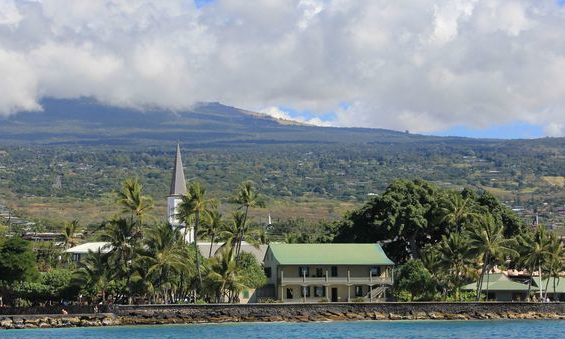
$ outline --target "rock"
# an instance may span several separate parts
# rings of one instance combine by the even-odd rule
[[[65,320],[71,325],[74,326],[79,326],[81,322],[80,318],[76,317],[72,317],[64,319]]]
[[[429,319],[437,320],[442,319],[444,319],[444,317],[443,313],[439,312],[429,312],[428,315]]]
[[[38,327],[41,328],[50,328],[52,327],[51,324],[50,324],[47,322],[41,322]]]
[[[363,319],[365,318],[361,315],[353,312],[349,312],[345,314],[346,317],[350,319]]]
[[[39,324],[40,320],[36,318],[32,318],[30,319],[24,319],[24,323],[27,324],[35,325],[37,326]]]
[[[12,319],[8,318],[0,320],[0,327],[4,328],[5,329],[9,329],[13,328],[13,324],[14,326]]]
[[[387,318],[385,313],[375,311],[373,315],[373,319],[376,320],[383,320]]]
[[[401,320],[404,318],[401,315],[392,313],[389,313],[388,319],[389,318],[391,320]]]

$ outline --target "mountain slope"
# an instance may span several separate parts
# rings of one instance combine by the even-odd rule
[[[190,110],[179,112],[160,110],[149,110],[141,111],[103,105],[89,99],[71,100],[47,99],[42,102],[43,112],[22,112],[7,118],[0,119],[0,140],[7,143],[35,143],[52,144],[65,143],[106,144],[169,143],[178,139],[188,144],[213,147],[223,145],[285,143],[303,144],[318,143],[326,144],[343,143],[365,143],[431,141],[447,140],[443,138],[416,135],[381,129],[343,128],[319,127],[290,122],[216,103],[199,104]]]

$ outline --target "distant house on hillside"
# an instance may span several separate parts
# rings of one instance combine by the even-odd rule
[[[43,232],[27,232],[21,237],[25,240],[40,242],[50,242],[61,241],[65,238],[64,237],[63,233]]]
[[[269,284],[272,288],[275,298],[284,302],[318,302],[322,301],[339,302],[349,302],[354,300],[375,301],[391,297],[391,289],[393,285],[393,278],[392,271],[394,264],[378,244],[270,244],[265,256],[264,265]]]
[[[67,253],[71,253],[73,261],[77,263],[82,261],[89,255],[89,251],[95,253],[99,251],[102,253],[109,253],[112,248],[108,242],[90,242],[75,246],[70,248],[65,251]]]

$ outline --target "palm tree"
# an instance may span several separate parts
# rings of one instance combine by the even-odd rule
[[[125,290],[122,296],[125,296],[131,279],[134,268],[132,262],[138,250],[139,241],[141,238],[141,234],[138,230],[136,223],[129,222],[128,220],[122,218],[117,220],[113,220],[104,225],[104,231],[101,236],[101,240],[108,242],[110,250],[108,254],[108,261],[114,269],[112,274],[113,278],[126,278]]]
[[[77,220],[74,220],[69,223],[65,225],[63,232],[64,240],[64,248],[67,249],[75,246],[79,243],[79,239],[74,235],[78,232],[79,224]]]
[[[94,252],[90,250],[88,255],[83,263],[79,263],[80,267],[78,270],[73,273],[73,285],[83,287],[88,286],[97,293],[101,292],[103,302],[106,298],[106,289],[109,283],[110,279],[109,277],[107,256],[103,253],[100,247],[98,251]]]
[[[218,302],[225,302],[227,296],[227,300],[229,300],[241,290],[246,287],[241,282],[239,276],[239,268],[234,257],[234,249],[230,243],[226,242],[227,245],[223,247],[220,253],[220,256],[212,257],[209,262],[209,268],[208,279],[211,283],[211,286],[215,292],[216,300]]]
[[[207,213],[203,219],[203,223],[202,223],[204,227],[200,230],[199,236],[208,237],[211,243],[210,245],[209,254],[208,258],[212,256],[212,251],[214,243],[216,239],[220,234],[224,228],[224,222],[222,218],[222,214],[217,210],[213,210]]]
[[[198,229],[200,222],[202,216],[208,214],[211,209],[215,207],[217,203],[214,199],[206,199],[206,189],[198,182],[193,182],[188,188],[187,193],[183,196],[178,208],[179,218],[184,221],[186,225],[186,229],[188,229],[190,222],[193,216],[194,234],[194,247],[196,255],[196,266],[198,275],[199,287],[202,287],[202,277],[200,265],[199,252],[197,244],[197,238],[199,231]]]
[[[469,242],[469,246],[471,250],[476,256],[482,260],[482,268],[479,281],[477,288],[477,301],[481,299],[482,286],[485,272],[490,269],[491,262],[497,260],[504,259],[508,256],[513,257],[519,254],[514,248],[517,242],[513,239],[506,239],[504,236],[504,228],[500,225],[496,224],[492,215],[488,214],[480,218],[478,223],[468,231]],[[488,288],[488,280],[487,282],[487,290]]]
[[[545,297],[546,299],[549,290],[548,285],[551,277],[553,282],[553,286],[554,297],[556,294],[556,281],[560,279],[560,274],[565,268],[565,253],[563,243],[560,238],[553,233],[551,233],[549,237],[547,249],[548,257],[548,261],[547,265],[548,271],[548,277],[545,289]]]
[[[153,228],[149,231],[140,255],[136,259],[136,264],[146,266],[147,276],[152,283],[154,291],[159,290],[166,304],[169,300],[169,296],[172,296],[172,290],[177,285],[181,272],[188,272],[190,269],[186,256],[185,246],[182,235],[178,229],[172,227],[170,224],[164,223]]]
[[[136,227],[141,231],[144,215],[154,207],[153,202],[151,198],[142,194],[142,185],[138,179],[128,178],[123,182],[121,191],[117,192],[118,196],[117,202],[122,206],[122,213],[130,215],[131,223],[135,223]]]
[[[244,209],[244,216],[243,220],[242,227],[238,236],[236,244],[236,260],[239,260],[239,257],[241,249],[241,244],[243,240],[244,235],[247,230],[248,211],[252,207],[264,207],[264,203],[260,199],[260,194],[254,185],[253,181],[244,181],[240,186],[237,192],[236,196],[235,201],[241,205],[240,208]]]
[[[469,252],[469,242],[467,238],[459,233],[454,232],[449,234],[449,236],[443,235],[438,247],[438,252],[442,266],[447,267],[448,276],[452,281],[455,291],[456,299],[461,300],[460,288],[467,269],[472,262]]]
[[[472,201],[469,197],[463,198],[460,192],[451,192],[441,208],[442,216],[442,221],[447,223],[450,226],[455,228],[459,232],[461,232],[464,223],[469,222],[475,220],[478,216],[478,214],[472,210]]]
[[[540,282],[541,280],[541,266],[546,259],[549,253],[548,251],[549,241],[548,236],[545,229],[546,228],[539,224],[533,232],[529,232],[519,237],[520,251],[520,257],[518,264],[527,269],[530,273],[528,293],[528,298],[530,298],[530,293],[533,280],[533,273],[537,265],[540,276]],[[539,288],[542,288],[541,283]]]

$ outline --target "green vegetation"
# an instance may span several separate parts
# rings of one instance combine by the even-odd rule
[[[373,198],[364,206],[347,214],[344,219],[334,225],[334,242],[381,242],[386,253],[399,265],[396,269],[396,297],[402,300],[468,300],[471,296],[460,292],[460,287],[478,278],[478,283],[475,300],[483,300],[482,288],[483,282],[494,268],[513,268],[530,272],[530,286],[532,272],[538,271],[544,278],[557,277],[564,267],[565,255],[562,242],[554,232],[549,232],[541,225],[533,229],[527,226],[508,208],[503,205],[489,192],[478,194],[470,190],[455,191],[440,189],[427,182],[419,180],[409,181],[399,180],[392,183],[382,195]],[[546,297],[549,289],[545,286]]]
[[[35,257],[28,242],[17,237],[13,237],[3,241],[0,246],[0,279],[8,283],[12,283],[18,281],[34,281],[37,279],[38,273],[35,263]]]
[[[215,201],[206,198],[206,189],[198,182],[191,183],[180,205],[180,218],[195,229],[195,233],[213,237],[226,243],[218,254],[207,259],[201,257],[196,244],[186,244],[187,228],[183,231],[166,223],[148,223],[148,214],[152,207],[151,200],[143,194],[142,186],[138,180],[130,179],[124,181],[121,191],[117,192],[115,205],[121,208],[114,218],[103,222],[94,236],[99,240],[107,242],[107,247],[91,253],[76,266],[68,260],[64,260],[64,250],[80,241],[76,236],[80,226],[75,220],[65,226],[64,239],[60,247],[44,248],[44,252],[33,252],[29,243],[17,237],[6,239],[0,245],[0,278],[4,303],[26,306],[62,301],[77,301],[80,294],[85,298],[81,301],[129,303],[133,302],[170,303],[191,301],[238,301],[240,292],[245,289],[262,287],[266,282],[262,266],[251,254],[241,251],[241,242],[259,243],[254,237],[261,234],[255,227],[250,225],[246,212],[259,205],[260,195],[252,182],[244,182],[236,194],[235,200],[241,202],[240,211],[236,212],[231,227],[222,221]],[[45,272],[37,273],[36,257],[45,256],[45,251],[53,252],[47,257],[60,256],[62,260],[50,260]]]

